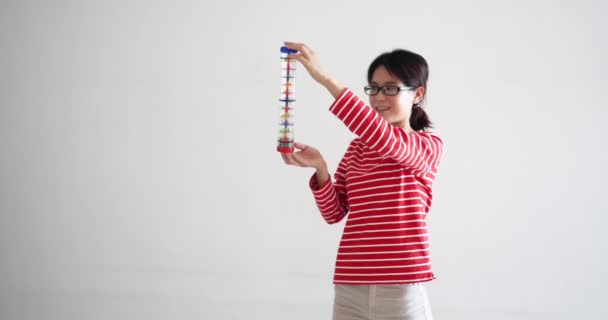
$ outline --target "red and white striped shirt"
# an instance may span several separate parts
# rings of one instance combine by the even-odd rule
[[[339,222],[348,214],[337,255],[334,278],[334,284],[405,284],[429,281],[435,278],[431,268],[426,220],[432,201],[432,185],[442,153],[442,140],[429,132],[407,132],[403,129],[392,126],[350,90],[346,88],[330,107],[330,111],[338,117],[357,137],[351,142],[334,175],[335,180],[318,189],[316,175],[311,178],[310,185],[318,207],[324,219],[330,224]]]

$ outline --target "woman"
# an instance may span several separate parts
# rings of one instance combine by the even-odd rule
[[[349,89],[344,87],[322,69],[316,54],[304,44],[285,42],[286,47],[299,51],[289,56],[302,64],[313,78],[330,92],[335,100],[328,109],[357,136],[350,144],[335,173],[333,182],[323,157],[315,148],[299,143],[295,144],[297,152],[281,155],[287,164],[316,169],[309,183],[322,217],[330,224],[338,222],[347,217],[337,256],[334,278],[335,292],[333,319],[432,319],[430,306],[423,283],[435,279],[431,268],[426,218],[431,205],[432,188],[442,151],[442,140],[426,130],[432,126],[422,106],[427,92],[428,64],[422,56],[406,50],[397,50],[381,54],[370,65],[368,71],[368,85],[363,90],[369,97],[369,105],[362,101]]]

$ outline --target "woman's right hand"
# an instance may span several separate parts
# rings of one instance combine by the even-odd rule
[[[326,164],[320,152],[316,149],[310,146],[296,142],[293,144],[298,151],[291,153],[283,153],[281,154],[286,164],[302,167],[309,167],[314,168],[318,171],[326,168]]]
[[[302,167],[310,167],[316,169],[317,184],[317,188],[320,188],[326,185],[330,179],[330,176],[324,159],[319,151],[312,147],[297,142],[293,144],[298,151],[293,153],[281,154],[286,164]]]

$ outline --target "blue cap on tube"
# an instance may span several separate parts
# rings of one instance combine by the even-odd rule
[[[282,46],[280,49],[281,52],[284,53],[293,54],[291,53],[296,53],[299,51],[291,49],[290,49],[285,46]]]

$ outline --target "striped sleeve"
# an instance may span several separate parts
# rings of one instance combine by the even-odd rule
[[[340,222],[345,217],[348,212],[349,208],[345,184],[345,173],[346,171],[345,158],[343,158],[338,166],[338,167],[334,176],[335,181],[328,181],[322,188],[318,188],[317,178],[315,173],[311,178],[309,184],[316,202],[318,208],[322,216],[328,224],[332,224]]]
[[[442,151],[442,142],[440,138],[430,133],[424,132],[414,132],[410,133],[391,125],[360,99],[349,89],[345,89],[330,107],[330,111],[346,125],[350,131],[357,135],[369,148],[374,150],[384,157],[393,159],[416,175],[425,178],[434,178]]]

